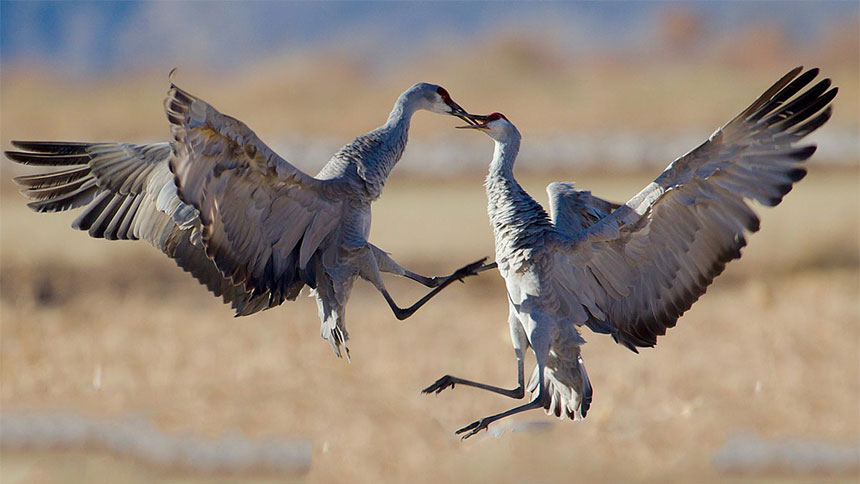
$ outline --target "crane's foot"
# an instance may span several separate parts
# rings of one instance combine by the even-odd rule
[[[474,262],[462,267],[451,274],[447,276],[436,276],[428,278],[424,281],[418,281],[428,287],[434,288],[442,286],[446,286],[452,282],[457,281],[463,282],[466,277],[474,276],[485,271],[496,267],[495,263],[485,265],[487,258],[485,257],[478,261]]]
[[[496,419],[487,418],[483,418],[455,431],[457,435],[463,434],[460,440],[464,440],[476,434],[482,430],[487,430],[490,423],[491,423]]]
[[[453,389],[456,383],[454,379],[451,375],[445,375],[432,384],[421,391],[422,393],[427,394],[433,393],[438,394],[442,391],[449,387]]]
[[[506,417],[526,411],[542,407],[544,402],[549,398],[548,394],[542,386],[538,396],[530,402],[501,413],[485,417],[466,426],[456,431],[455,434],[463,434],[460,440],[464,440],[482,430],[486,430],[491,423]]]
[[[462,282],[466,277],[478,275],[481,271],[480,270],[484,265],[488,257],[484,257],[484,258],[467,265],[457,270],[445,279],[456,280]]]

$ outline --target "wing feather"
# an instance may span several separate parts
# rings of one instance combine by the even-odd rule
[[[219,112],[206,102],[172,84],[164,104],[174,141],[170,164],[180,199],[198,210],[202,227],[203,242],[207,253],[224,276],[247,287],[255,294],[269,293],[273,300],[296,297],[294,281],[302,279],[312,265],[310,261],[322,243],[337,227],[341,218],[342,202],[331,194],[330,182],[310,177],[280,157],[267,146],[242,122]]]
[[[784,76],[746,109],[710,137],[708,141],[675,161],[657,178],[624,205],[575,233],[559,222],[563,216],[552,215],[557,227],[554,261],[555,272],[568,272],[560,285],[567,287],[571,278],[579,281],[579,288],[569,295],[589,310],[589,318],[575,322],[587,325],[596,331],[611,333],[618,342],[635,351],[636,347],[652,346],[703,293],[728,262],[739,257],[746,242],[745,233],[758,231],[760,221],[748,203],[754,200],[765,206],[775,206],[807,172],[801,164],[815,152],[815,145],[799,146],[794,145],[829,119],[836,90],[827,78],[807,88],[819,71],[796,68]]]
[[[192,239],[200,224],[196,209],[180,200],[167,164],[171,151],[168,143],[141,145],[118,143],[85,143],[67,142],[13,141],[13,145],[21,151],[6,151],[6,157],[21,164],[65,168],[56,172],[19,176],[14,179],[22,188],[22,193],[32,201],[28,206],[38,211],[57,211],[84,207],[72,225],[74,229],[87,231],[91,237],[113,240],[131,240],[144,239],[166,254],[215,294],[234,307],[238,315],[249,314],[270,307],[268,294],[253,296],[244,286],[235,284],[221,275],[202,247],[193,243]]]
[[[592,195],[589,191],[577,190],[572,182],[554,182],[546,187],[549,198],[549,209],[551,221],[556,228],[566,233],[573,234],[590,226],[620,206]]]

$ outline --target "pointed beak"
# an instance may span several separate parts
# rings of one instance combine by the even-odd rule
[[[461,126],[457,126],[454,128],[463,129],[488,129],[487,123],[488,119],[488,116],[483,115],[467,114],[460,118],[463,119],[470,123],[469,125]]]
[[[476,124],[470,117],[471,115],[455,102],[449,99],[446,103],[451,109],[450,114],[457,117],[466,122],[470,124]]]

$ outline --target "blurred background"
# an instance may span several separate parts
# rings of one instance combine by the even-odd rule
[[[623,203],[677,157],[697,145],[795,65],[817,66],[840,87],[832,120],[810,138],[819,145],[806,177],[776,209],[760,210],[763,230],[656,348],[634,355],[604,336],[587,333],[584,355],[596,394],[587,420],[573,424],[533,412],[496,426],[502,437],[457,441],[453,429],[510,407],[511,400],[459,388],[431,398],[418,392],[445,372],[512,388],[516,378],[502,279],[489,273],[452,288],[406,322],[397,322],[372,287],[359,282],[350,301],[351,363],[336,359],[319,337],[316,305],[307,298],[244,319],[233,319],[230,310],[145,242],[106,242],[69,229],[74,213],[40,215],[29,212],[10,178],[36,170],[0,161],[0,479],[4,482],[121,482],[196,482],[218,477],[218,482],[568,482],[573,481],[711,482],[749,478],[854,482],[860,470],[860,324],[860,136],[860,13],[856,2],[788,2],[376,3],[354,2],[0,2],[0,142],[8,150],[12,139],[152,142],[169,137],[162,105],[172,67],[179,85],[247,124],[287,160],[314,174],[341,145],[384,122],[398,93],[419,80],[444,85],[456,101],[472,112],[502,111],[525,136],[516,174],[542,204],[549,181],[568,180],[603,197]],[[487,137],[454,130],[454,119],[421,112],[414,120],[408,148],[375,208],[372,240],[406,266],[421,273],[443,274],[493,251],[482,183],[493,148]],[[423,294],[413,283],[388,280],[394,298],[403,306]]]

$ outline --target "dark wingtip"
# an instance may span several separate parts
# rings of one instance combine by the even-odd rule
[[[24,164],[28,164],[27,162],[28,158],[28,154],[20,152],[6,150],[8,151],[4,151],[4,156],[11,161]]]
[[[182,105],[176,103],[189,104],[193,102],[192,97],[186,92],[177,86],[172,85],[172,89],[173,99],[170,103],[170,107],[175,110],[182,109]]]
[[[175,75],[178,69],[178,67],[173,67],[170,71],[168,75],[168,79],[171,87],[175,86],[174,81]]]
[[[798,168],[789,172],[788,175],[792,182],[797,182],[801,180],[806,176],[807,172],[804,168]]]
[[[794,159],[799,161],[803,161],[808,159],[815,153],[817,149],[817,145],[809,145],[792,152],[789,156]]]
[[[749,227],[747,227],[750,232],[756,232],[760,230],[760,220],[756,215],[750,222],[750,223]],[[746,243],[746,242],[744,238],[744,242],[743,243],[745,247]]]
[[[784,75],[782,79],[785,79],[792,80],[802,73],[804,69],[805,68],[801,65],[800,65],[790,70]]]
[[[827,103],[828,104],[835,98],[838,93],[839,90],[838,86],[834,86],[833,88],[828,91],[823,95],[822,94],[822,98],[827,98],[826,104]],[[829,78],[828,81],[830,80]]]
[[[16,148],[30,152],[48,154],[61,155],[84,154],[88,148],[94,143],[82,142],[52,141],[40,141],[18,140],[14,140],[10,142]]]

